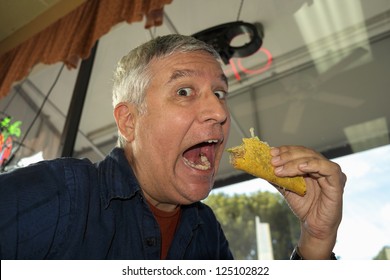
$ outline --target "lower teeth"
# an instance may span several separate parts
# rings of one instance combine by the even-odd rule
[[[201,164],[195,164],[194,162],[187,160],[189,159],[184,158],[185,162],[190,166],[197,169],[202,170],[208,170],[211,166],[211,165],[207,157],[203,155],[200,155]]]

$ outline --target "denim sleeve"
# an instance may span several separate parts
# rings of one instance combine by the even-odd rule
[[[60,164],[46,162],[42,162],[31,166],[0,175],[0,259],[45,259],[60,241],[57,233],[64,229],[64,223],[69,207],[67,191],[65,187],[64,174]]]

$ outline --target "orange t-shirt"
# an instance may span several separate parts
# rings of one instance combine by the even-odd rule
[[[157,208],[149,203],[152,212],[159,225],[161,234],[161,252],[160,259],[165,259],[166,257],[172,241],[177,227],[179,223],[180,216],[181,210],[180,206],[175,209],[174,211],[170,212],[163,211]]]

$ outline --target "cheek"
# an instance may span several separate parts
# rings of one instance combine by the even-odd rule
[[[154,153],[154,158],[160,157],[164,160],[168,160],[170,158],[177,157],[177,153],[180,148],[180,145],[186,131],[185,122],[185,118],[179,114],[166,113],[162,114],[152,114],[140,122],[139,129],[138,128],[142,147]],[[164,110],[160,111],[164,113]]]
[[[172,112],[161,115],[158,120],[158,123],[155,128],[159,135],[163,138],[168,140],[177,142],[176,145],[183,139],[191,124],[190,115],[185,112],[178,111]]]

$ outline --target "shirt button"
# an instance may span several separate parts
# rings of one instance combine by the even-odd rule
[[[146,245],[150,247],[155,246],[157,242],[156,243],[156,238],[152,237],[153,238],[147,238],[146,241]]]

